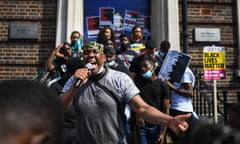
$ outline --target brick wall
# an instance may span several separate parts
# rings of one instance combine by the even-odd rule
[[[0,79],[17,79],[21,78],[30,79],[40,71],[43,67],[44,62],[46,61],[51,51],[54,47],[55,43],[56,15],[56,10],[57,0],[0,0]],[[227,73],[227,79],[218,81],[219,86],[224,86],[239,85],[239,79],[235,76],[234,72],[237,67],[237,51],[235,33],[235,27],[236,23],[232,20],[235,20],[234,14],[235,12],[232,0],[188,0],[188,30],[189,54],[193,57],[191,65],[198,71],[202,73],[202,56],[203,46],[210,44],[198,43],[193,41],[193,29],[196,27],[220,28],[221,36],[221,42],[215,44],[226,47]],[[38,28],[38,38],[35,40],[19,40],[9,39],[9,29],[11,24],[37,24]],[[181,0],[179,0],[180,28],[182,27],[181,17]]]
[[[236,13],[234,1],[230,0],[188,0],[187,6],[188,14],[188,42],[189,46],[188,48],[188,52],[192,57],[191,66],[194,72],[197,79],[197,85],[194,98],[193,100],[194,108],[200,115],[200,113],[208,111],[207,109],[201,109],[203,103],[203,99],[211,101],[210,103],[207,103],[207,107],[212,107],[211,103],[213,98],[213,81],[207,81],[203,79],[203,47],[206,46],[216,45],[217,46],[225,46],[226,66],[227,66],[226,71],[227,75],[225,80],[217,80],[217,97],[223,100],[224,92],[227,92],[227,101],[223,101],[226,103],[236,103],[239,96],[238,92],[240,85],[239,77],[236,76],[235,71],[238,67],[238,51],[236,33],[237,32],[236,28]],[[221,40],[217,43],[202,43],[194,41],[194,28],[219,28]],[[218,100],[218,107],[219,113],[224,111],[224,103]],[[180,20],[182,20],[182,4],[179,0],[179,6]],[[182,21],[180,22],[181,34],[182,32]],[[201,94],[205,91],[206,93]],[[181,38],[183,38],[182,34]]]
[[[224,46],[225,48],[227,70],[227,80],[219,80],[218,83],[219,86],[239,86],[239,78],[236,77],[235,73],[235,69],[237,69],[237,49],[236,44],[237,40],[235,34],[236,30],[236,25],[235,21],[236,17],[234,14],[235,10],[233,2],[230,0],[189,0],[187,4],[188,8],[188,45],[189,43],[188,52],[192,56],[192,60],[191,65],[200,72],[201,72],[203,77],[203,69],[202,71],[203,65],[203,47],[208,46],[213,44],[217,46]],[[220,28],[221,41],[217,43],[202,43],[194,41],[194,28]],[[182,19],[181,12],[182,11],[181,7],[181,3],[179,1],[179,6],[180,20]],[[181,32],[182,30],[182,21],[180,23]]]
[[[56,17],[56,10],[57,0],[0,0],[0,79],[30,79],[37,74],[39,70],[43,68],[43,65],[47,59],[51,51],[54,47],[55,41]],[[22,24],[37,25],[37,39],[9,39],[9,34],[10,24]]]

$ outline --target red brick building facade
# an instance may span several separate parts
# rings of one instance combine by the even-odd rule
[[[44,63],[48,57],[51,50],[55,47],[56,15],[56,8],[57,0],[20,0],[0,0],[0,79],[4,80],[7,79],[31,79],[42,68]],[[11,24],[17,24],[30,25],[37,24],[37,39],[13,39],[9,38],[9,31]]]
[[[0,0],[0,80],[13,79],[31,79],[41,70],[51,51],[55,46],[56,38],[57,4],[58,0]],[[236,74],[235,71],[239,69],[239,52],[237,34],[236,9],[234,0],[188,0],[187,8],[188,28],[188,52],[192,57],[191,65],[197,72],[202,72],[202,60],[203,46],[213,44],[211,43],[203,43],[195,42],[193,36],[194,32],[194,28],[200,27],[209,28],[220,28],[221,34],[221,41],[214,45],[224,46],[226,51],[227,69],[227,79],[218,81],[220,86],[232,86],[237,87],[240,85],[239,78]],[[37,25],[37,39],[11,39],[9,36],[9,31],[11,24],[24,24]],[[179,12],[180,42],[180,46],[182,51],[182,18],[181,11],[182,5],[181,0],[178,2],[179,6]]]

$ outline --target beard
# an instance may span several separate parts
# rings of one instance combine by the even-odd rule
[[[127,50],[130,46],[130,44],[123,44],[125,45],[121,45],[121,49],[123,50]]]

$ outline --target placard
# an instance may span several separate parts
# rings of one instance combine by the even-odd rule
[[[204,78],[206,80],[215,80],[226,79],[226,66],[225,53],[225,49],[224,47],[214,46],[205,46],[203,50],[203,60]]]
[[[164,60],[159,73],[158,76],[158,78],[162,79],[166,79],[170,81],[177,87],[179,87],[181,84],[182,78],[185,71],[190,62],[191,58],[192,57],[186,54],[171,50],[169,50]]]

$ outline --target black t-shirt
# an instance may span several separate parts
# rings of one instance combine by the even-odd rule
[[[145,85],[143,84],[147,83],[147,78],[146,80],[143,76],[142,78],[141,71],[141,63],[144,59],[146,57],[145,54],[140,56],[139,56],[133,59],[133,60],[129,69],[130,72],[134,72],[136,75],[135,79],[134,80],[135,83],[137,87],[141,90],[141,88]]]
[[[53,64],[55,67],[56,72],[57,70],[58,76],[61,76],[62,78],[63,74],[64,76],[67,70],[67,61],[62,58],[58,58],[58,56],[53,62]]]
[[[160,60],[154,57],[155,58],[149,58],[146,54],[142,54],[144,55],[141,55],[135,58],[134,59],[131,64],[130,68],[129,69],[130,72],[134,72],[136,75],[135,80],[134,78],[135,83],[140,90],[143,87],[147,81],[146,79],[142,77],[141,72],[141,62],[146,59],[153,59],[151,60],[155,62],[155,74],[158,75],[158,73],[160,70],[161,63]]]
[[[170,90],[168,86],[163,82],[160,80],[159,79],[152,81],[148,81],[142,88],[141,92],[141,96],[144,100],[146,102],[150,105],[162,111],[163,109],[163,100],[168,99],[170,99]]]
[[[128,68],[135,57],[139,56],[138,55],[135,51],[131,50],[127,50],[123,51],[120,49],[119,51],[118,49],[116,56],[117,54],[117,57],[121,62],[122,63]]]
[[[83,63],[81,59],[81,57],[73,57],[75,58],[70,58],[67,62],[63,60],[60,60],[55,63],[58,64],[58,67],[59,69],[61,65],[64,64],[66,65],[66,70],[68,70],[64,73],[62,73],[62,79],[57,82],[56,83],[52,85],[52,88],[56,90],[57,93],[61,93],[62,89],[64,86],[64,85],[70,76],[74,74],[75,71],[79,68],[80,68],[84,67]],[[64,116],[64,123],[63,127],[66,128],[75,128],[76,122],[76,117],[75,112],[72,105],[71,105],[67,111],[65,111]]]

